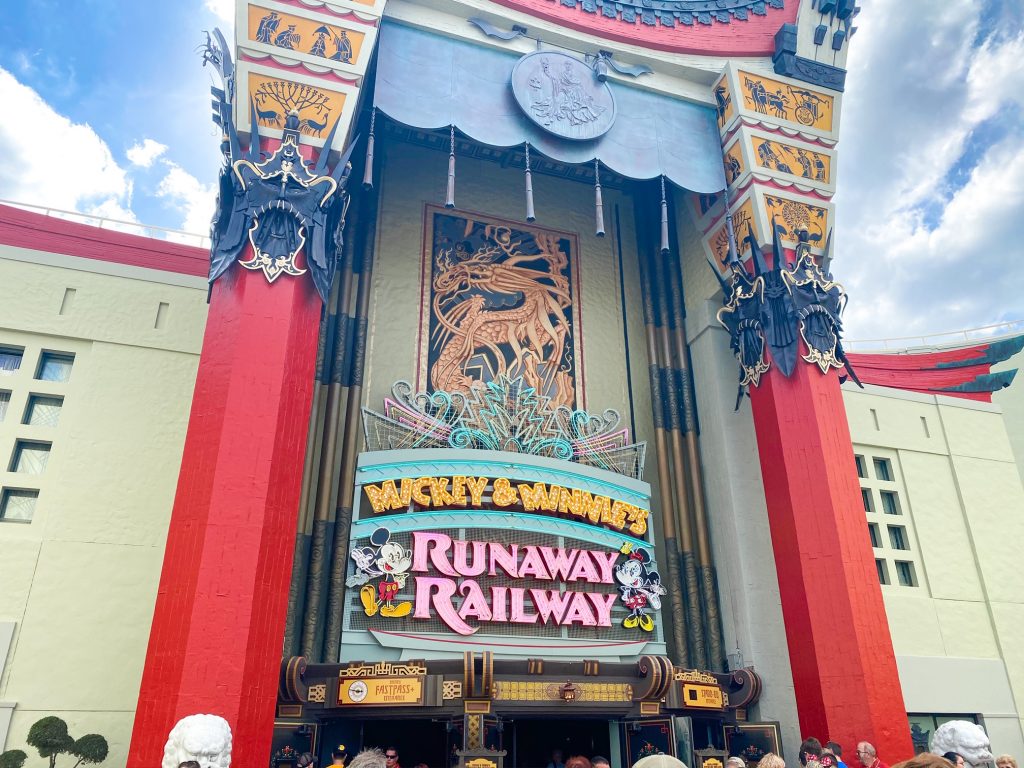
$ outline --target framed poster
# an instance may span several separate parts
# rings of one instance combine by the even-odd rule
[[[779,722],[762,722],[760,723],[743,723],[723,726],[726,750],[729,756],[738,756],[743,758],[749,766],[756,765],[764,755],[770,752],[783,758]]]
[[[520,378],[540,395],[549,398],[552,407],[584,408],[582,399],[578,257],[579,246],[577,235],[478,214],[426,205],[421,297],[419,386],[427,391],[466,392],[475,384],[490,382],[500,376]]]

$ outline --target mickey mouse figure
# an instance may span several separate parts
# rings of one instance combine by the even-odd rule
[[[624,605],[630,609],[630,614],[622,621],[625,628],[634,628],[638,626],[643,630],[649,632],[653,630],[654,624],[652,617],[646,610],[648,605],[658,611],[661,606],[660,596],[667,593],[661,582],[659,573],[651,569],[651,557],[647,550],[640,548],[633,548],[632,544],[627,543],[619,550],[626,557],[615,566],[615,576],[620,584],[619,588]]]
[[[398,591],[405,586],[407,576],[412,564],[412,552],[398,543],[390,540],[390,531],[383,527],[375,530],[370,537],[370,544],[378,547],[374,561],[372,549],[365,547],[351,553],[359,569],[368,576],[383,575],[376,589],[370,584],[365,584],[360,591],[360,597],[366,616],[374,616],[379,612],[384,617],[404,617],[412,611],[412,602],[395,603]]]

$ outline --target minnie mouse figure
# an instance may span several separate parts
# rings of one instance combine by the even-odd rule
[[[638,626],[643,630],[649,632],[653,630],[654,622],[647,610],[647,606],[660,611],[661,603],[660,596],[667,593],[662,585],[657,571],[651,569],[651,557],[647,550],[640,548],[635,549],[627,542],[620,551],[626,557],[615,566],[615,576],[620,584],[619,589],[622,594],[622,600],[626,607],[630,609],[630,614],[622,621],[625,628],[634,628]]]

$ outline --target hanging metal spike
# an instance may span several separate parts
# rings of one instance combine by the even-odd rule
[[[534,222],[536,218],[535,214],[532,183],[532,176],[530,162],[530,148],[528,142],[525,145],[525,174],[526,196],[526,220],[529,222]]]
[[[376,107],[371,108],[371,118],[366,153],[363,186],[364,190],[371,190],[373,186],[374,142],[375,144],[375,129]]]
[[[455,192],[455,129],[453,124],[450,130],[450,151],[448,169],[447,185],[445,207],[448,208],[455,208],[455,202],[454,196]]]
[[[595,209],[596,229],[595,233],[597,237],[605,237],[605,227],[603,206],[602,189],[600,181],[600,177],[599,160],[595,159],[594,163],[595,181]]]
[[[668,208],[666,194],[665,178],[663,174],[660,179],[661,189],[661,251],[662,255],[668,255],[670,251],[668,217]]]

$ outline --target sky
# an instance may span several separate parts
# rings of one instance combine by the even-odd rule
[[[926,335],[1024,319],[1024,248],[1018,235],[1024,226],[1024,8],[1021,0],[862,0],[847,64],[849,70],[842,108],[833,271],[851,295],[845,319],[848,340]],[[208,89],[217,80],[195,52],[206,28],[231,29],[234,0],[176,0],[166,3],[119,0],[19,0],[0,17],[0,127],[0,198],[206,234],[215,197],[214,182],[219,163],[218,133],[210,120]]]

